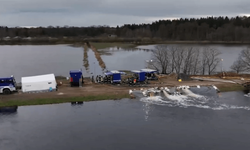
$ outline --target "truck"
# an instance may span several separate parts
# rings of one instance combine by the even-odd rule
[[[10,94],[17,91],[16,85],[17,87],[16,82],[14,76],[10,76],[12,77],[8,77],[0,78],[0,94],[6,94],[4,95]]]

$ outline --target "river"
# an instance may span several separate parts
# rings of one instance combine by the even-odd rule
[[[80,150],[84,149],[99,150],[101,149],[106,150],[153,150],[151,149],[164,150],[168,149],[183,150],[189,149],[196,150],[224,150],[247,149],[250,147],[249,139],[250,137],[250,122],[249,118],[250,108],[250,98],[244,97],[242,92],[226,92],[218,95],[212,89],[206,88],[197,89],[193,88],[193,92],[204,96],[204,100],[198,99],[189,99],[172,102],[151,101],[145,101],[145,98],[100,101],[83,103],[82,105],[73,105],[69,103],[52,105],[34,106],[29,106],[19,107],[16,113],[0,114],[0,150],[57,150]]]

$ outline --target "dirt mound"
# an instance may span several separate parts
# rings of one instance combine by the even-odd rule
[[[177,80],[178,76],[176,73],[172,73],[168,75],[167,78],[168,79]]]

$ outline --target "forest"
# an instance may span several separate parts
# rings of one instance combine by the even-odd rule
[[[105,26],[76,27],[72,26],[65,26],[61,27],[57,26],[56,27],[52,26],[44,27],[29,28],[15,27],[11,28],[6,26],[0,26],[0,38],[7,37],[53,37],[51,38],[70,37],[92,38],[99,37],[106,37],[110,35],[115,35],[115,38],[153,38],[172,41],[237,41],[242,42],[250,40],[250,17],[242,16],[237,16],[232,18],[220,16],[221,17],[194,18],[184,18],[173,20],[160,20],[153,22],[149,24],[125,24],[121,26],[113,27]]]

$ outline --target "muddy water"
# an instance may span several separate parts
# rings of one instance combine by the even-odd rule
[[[137,149],[150,150],[154,149],[161,150],[171,149],[180,150],[184,150],[188,149],[197,150],[209,150],[214,149],[223,150],[248,149],[250,146],[249,140],[250,136],[250,123],[249,116],[250,100],[248,97],[244,97],[242,92],[229,92],[218,95],[211,89],[204,88],[200,89],[191,89],[194,93],[206,96],[207,100],[193,99],[185,99],[192,102],[173,101],[165,99],[164,101],[170,101],[170,103],[163,103],[159,101],[149,102],[140,98],[131,100],[126,99],[115,101],[108,101],[88,102],[81,105],[63,104],[54,105],[34,106],[19,107],[16,113],[4,114],[0,113],[0,150],[25,150],[29,149],[44,150],[56,150],[54,149],[67,150],[72,149],[77,150],[88,149],[97,150],[101,149],[106,150],[139,150]],[[213,109],[219,106],[224,106],[220,109]],[[203,100],[206,104],[201,103]],[[204,105],[209,107],[202,107]]]

